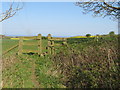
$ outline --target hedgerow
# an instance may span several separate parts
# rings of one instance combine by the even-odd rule
[[[98,41],[94,40],[89,40],[86,42],[77,43],[75,42],[72,44],[70,43],[68,48],[65,47],[60,49],[60,52],[55,55],[52,59],[54,61],[58,71],[64,76],[60,78],[62,82],[66,87],[73,88],[119,88],[119,80],[120,82],[119,75],[120,72],[119,67],[119,56],[118,43],[118,39],[115,35],[115,37],[111,37],[107,36],[107,37],[100,38]]]

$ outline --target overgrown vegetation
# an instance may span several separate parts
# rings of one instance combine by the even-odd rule
[[[87,40],[87,42],[83,42],[79,43],[77,41],[72,44],[71,45],[72,40],[70,43],[69,48],[61,48],[60,52],[53,57],[52,59],[56,64],[57,69],[63,76],[61,79],[62,83],[67,87],[72,88],[119,88],[119,80],[120,82],[119,75],[120,71],[119,70],[119,60],[118,55],[119,57],[118,46],[118,40],[117,36],[112,37],[108,36],[100,38],[98,41],[94,40]],[[81,41],[80,38],[78,41]]]
[[[63,88],[64,87],[61,83],[58,76],[59,76],[59,75],[53,66],[53,62],[50,60],[49,56],[44,56],[46,57],[39,57],[41,58],[37,57],[37,59],[35,56],[36,62],[36,73],[37,79],[40,84],[42,88]]]
[[[36,88],[36,85],[34,81],[34,66],[33,68],[34,64],[34,60],[29,57],[31,56],[27,55],[24,55],[20,56],[12,55],[11,53],[11,58],[8,57],[7,59],[12,61],[13,62],[15,63],[11,63],[9,62],[11,61],[8,61],[7,67],[2,68],[4,69],[2,73],[2,77],[3,81],[2,79],[3,85],[2,84],[3,88]],[[9,63],[12,64],[10,66]],[[5,60],[4,58],[3,61]]]

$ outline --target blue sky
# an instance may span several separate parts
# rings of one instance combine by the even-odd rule
[[[108,18],[97,17],[93,17],[92,14],[93,13],[87,14],[83,14],[82,12],[83,10],[79,7],[74,5],[74,2],[25,2],[24,4],[24,8],[18,12],[15,16],[2,22],[2,26],[3,34],[12,36],[12,35],[16,36],[20,36],[22,35],[27,36],[32,35],[36,35],[40,33],[45,36],[50,33],[51,34],[54,36],[64,36],[62,37],[68,36],[72,36],[85,35],[89,33],[92,35],[101,34],[107,34],[111,31],[115,31],[115,33],[118,33],[118,28],[117,21],[113,21]],[[7,9],[9,5],[9,3],[2,3],[3,11]]]

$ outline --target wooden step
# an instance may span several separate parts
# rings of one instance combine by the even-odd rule
[[[22,50],[22,53],[30,53],[30,52],[34,53],[38,53],[38,50]]]

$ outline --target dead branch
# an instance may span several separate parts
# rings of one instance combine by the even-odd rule
[[[0,22],[1,22],[9,18],[14,16],[17,12],[23,8],[23,4],[21,7],[19,4],[15,7],[14,8],[14,3],[11,3],[10,7],[9,8],[9,9],[4,12],[0,14]]]

